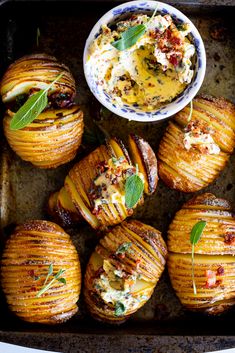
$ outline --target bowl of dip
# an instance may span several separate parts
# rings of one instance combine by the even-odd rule
[[[200,88],[204,79],[206,67],[206,57],[204,45],[201,37],[195,26],[185,15],[175,8],[167,4],[156,1],[132,1],[120,5],[107,12],[95,25],[88,36],[84,50],[83,63],[86,80],[91,91],[101,104],[116,114],[129,120],[144,122],[151,122],[168,118],[182,109],[189,104]]]

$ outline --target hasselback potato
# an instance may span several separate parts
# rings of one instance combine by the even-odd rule
[[[83,114],[79,107],[73,104],[76,92],[74,79],[69,70],[65,65],[58,62],[57,59],[46,54],[34,54],[21,58],[10,65],[2,79],[0,87],[0,91],[3,101],[8,109],[5,114],[4,123],[4,132],[10,146],[23,160],[28,161],[40,168],[54,168],[70,161],[75,157],[77,150],[80,146],[83,132]],[[38,98],[36,93],[40,94],[45,91],[46,103],[38,103]],[[37,100],[29,103],[32,98]],[[17,124],[13,125],[15,117]]]
[[[151,296],[156,285],[164,269],[167,253],[166,246],[159,231],[147,225],[135,220],[123,221],[123,223],[115,227],[101,239],[90,259],[86,269],[84,291],[84,295],[87,306],[90,312],[94,318],[110,323],[120,323],[124,321],[146,303]]]
[[[8,103],[16,100],[20,100],[24,99],[24,95],[29,95],[41,89],[46,89],[49,84],[52,83],[62,72],[63,75],[57,82],[56,81],[48,92],[49,101],[56,107],[63,107],[73,102],[76,92],[74,79],[69,70],[64,64],[59,63],[55,57],[44,54],[30,54],[32,55],[25,56],[17,60],[11,64],[3,76],[0,87],[0,92],[4,103]]]
[[[154,153],[149,144],[137,135],[130,135],[129,140],[130,147],[132,154],[133,166],[127,150],[123,143],[118,138],[113,138],[106,142],[80,161],[71,169],[64,182],[64,187],[58,192],[50,197],[48,206],[50,214],[56,219],[60,218],[63,225],[67,225],[76,221],[76,213],[78,219],[82,216],[93,228],[102,230],[110,226],[120,223],[129,216],[133,214],[133,209],[138,204],[143,203],[143,196],[134,207],[128,208],[125,202],[125,183],[129,175],[133,175],[137,172],[136,163],[138,163],[138,174],[141,178],[144,184],[144,190],[146,194],[151,194],[155,191],[158,179],[157,172],[157,161]]]
[[[223,199],[216,198],[213,194],[207,193],[195,197],[186,203],[181,210],[177,212],[169,228],[168,235],[168,269],[172,285],[175,290],[177,295],[184,306],[191,310],[196,310],[206,312],[210,314],[216,314],[221,312],[235,304],[235,283],[234,279],[235,263],[235,219],[229,202]],[[190,234],[193,227],[198,221],[205,221],[206,225],[203,231],[201,238],[195,246],[194,253],[194,266],[192,263],[192,245],[190,241]],[[193,289],[193,269],[196,289],[196,294]]]
[[[81,143],[84,124],[83,123],[83,114],[78,105],[74,105],[68,108],[52,109],[46,110],[39,115],[36,119],[24,128],[17,130],[10,130],[10,122],[14,113],[8,110],[4,118],[4,132],[10,146],[23,160],[28,161],[40,168],[54,168],[71,160],[75,157],[77,150]]]
[[[36,220],[29,221],[17,227],[6,243],[1,262],[1,282],[3,291],[10,309],[19,317],[25,321],[38,323],[53,324],[64,322],[73,316],[78,310],[77,303],[80,293],[81,277],[80,264],[77,252],[69,236],[57,224],[47,221]]]
[[[205,187],[216,179],[218,175],[224,168],[235,145],[235,106],[230,102],[222,98],[216,98],[205,96],[193,99],[193,109],[190,121],[190,108],[186,107],[181,111],[175,115],[174,119],[170,121],[165,133],[160,143],[158,154],[159,177],[170,187],[185,192],[195,192]]]

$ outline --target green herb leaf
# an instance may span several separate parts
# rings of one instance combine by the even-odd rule
[[[190,241],[192,245],[192,278],[194,295],[198,294],[197,293],[195,281],[194,270],[194,254],[195,246],[199,241],[203,233],[203,231],[207,223],[205,222],[207,221],[200,221],[194,225],[191,231],[190,237]]]
[[[190,237],[190,241],[192,245],[196,245],[200,239],[202,235],[204,229],[206,225],[206,221],[200,221],[194,225],[191,231]]]
[[[139,25],[138,25],[131,27],[121,34],[121,38],[118,40],[111,43],[112,45],[113,46],[120,51],[122,51],[131,47],[132,47],[145,32],[146,30],[146,26],[142,24],[141,24]]]
[[[57,81],[62,77],[63,73],[61,73],[45,90],[41,90],[35,94],[28,98],[28,99],[24,104],[14,115],[10,123],[10,129],[13,130],[17,130],[22,128],[28,125],[29,124],[44,110],[48,103],[47,93],[49,89],[53,86],[53,84]]]
[[[36,34],[36,42],[37,48],[39,45],[39,39],[41,34],[40,33],[40,29],[38,26]]]
[[[65,286],[66,284],[66,279],[64,278],[58,278],[57,281],[63,283]]]
[[[193,101],[191,101],[190,104],[190,111],[187,121],[190,122],[192,117],[193,109]]]
[[[125,186],[125,203],[128,208],[133,208],[138,202],[141,197],[142,197],[144,188],[144,184],[142,180],[138,175],[138,165],[136,165],[136,174],[132,175],[126,179]]]
[[[52,263],[49,267],[48,273],[46,279],[42,288],[36,295],[37,299],[38,298],[43,294],[49,289],[50,289],[53,284],[56,280],[64,284],[66,284],[66,279],[64,278],[60,278],[60,276],[67,270],[60,269],[58,272],[48,284],[46,284],[47,281],[49,277],[49,273],[53,274],[53,268]]]
[[[111,43],[113,47],[114,47],[119,50],[122,51],[131,47],[132,47],[145,32],[147,29],[147,24],[152,21],[157,11],[157,8],[156,8],[153,13],[151,17],[147,23],[134,26],[129,28],[121,34],[121,38],[118,40]]]
[[[132,246],[132,242],[125,242],[119,246],[115,253],[116,254],[124,254],[126,252],[130,252],[130,247]]]
[[[61,268],[55,276],[55,279],[58,279],[63,273],[64,275],[65,270],[62,269]]]
[[[48,271],[46,278],[44,282],[44,284],[45,286],[49,278],[53,273],[53,265],[52,262],[49,266]]]
[[[126,309],[123,303],[118,301],[117,303],[116,301],[115,308],[115,316],[122,316],[124,313]]]

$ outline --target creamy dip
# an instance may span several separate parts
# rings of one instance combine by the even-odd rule
[[[119,203],[125,205],[125,183],[127,178],[137,172],[136,167],[132,166],[128,162],[125,158],[122,157],[118,159],[114,158],[110,158],[106,164],[102,165],[101,171],[94,181],[93,189],[91,191],[93,201],[94,205],[94,210],[98,210],[101,205],[106,204],[117,204]],[[138,172],[137,174],[141,179],[144,184],[144,177],[142,173]]]
[[[171,101],[185,89],[186,85],[191,82],[193,75],[192,64],[191,59],[195,52],[195,47],[190,42],[187,37],[190,31],[190,24],[184,24],[176,27],[169,15],[162,16],[158,15],[150,19],[148,15],[139,14],[132,16],[129,20],[118,22],[114,31],[104,25],[101,33],[90,46],[87,64],[92,72],[96,80],[113,100],[113,102],[121,106],[124,104],[137,104],[147,110],[152,110],[158,108],[161,104]],[[133,46],[122,51],[115,48],[111,43],[121,38],[121,34],[129,28],[140,24],[146,24],[146,31]]]

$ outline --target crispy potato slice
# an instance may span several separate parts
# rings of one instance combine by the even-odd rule
[[[84,295],[87,306],[93,317],[97,319],[110,323],[120,323],[124,321],[132,314],[145,304],[151,296],[156,285],[161,275],[165,265],[167,253],[166,245],[163,240],[159,231],[149,226],[138,221],[131,220],[122,222],[124,223],[115,227],[101,239],[90,259],[86,269],[85,280]]]
[[[129,134],[129,145],[131,153],[131,157],[134,164],[138,164],[140,172],[144,175],[145,182],[144,191],[146,194],[150,195],[154,193],[156,189],[158,181],[158,173],[157,160],[156,156],[151,147],[144,139],[134,134]]]
[[[221,312],[235,304],[235,288],[234,281],[235,261],[234,257],[235,253],[235,219],[229,202],[223,199],[216,198],[213,194],[207,193],[195,197],[184,204],[182,209],[177,212],[168,230],[168,248],[169,252],[168,263],[168,269],[172,285],[181,302],[189,309],[203,311],[212,314],[216,314]],[[190,236],[193,225],[202,220],[206,221],[206,226],[200,239],[195,246],[194,253],[194,275],[196,287],[196,295],[193,290],[192,267],[192,245],[190,241]]]
[[[83,113],[77,105],[71,106],[73,107],[54,110],[48,110],[43,112],[32,122],[24,128],[17,130],[10,130],[10,124],[12,116],[12,112],[7,112],[4,118],[4,132],[10,146],[23,160],[28,161],[40,168],[55,168],[70,161],[74,158],[81,143],[84,125],[83,120]]]
[[[206,96],[198,97],[193,100],[193,111],[190,123],[188,120],[190,109],[186,107],[175,115],[174,119],[170,121],[165,133],[160,143],[158,153],[158,157],[159,177],[170,187],[185,192],[195,192],[205,187],[214,181],[225,167],[230,155],[233,151],[235,144],[235,106],[230,102],[222,98],[215,98]],[[200,145],[192,144],[187,150],[184,141],[186,132],[192,131],[196,125],[199,129],[199,134],[208,134],[214,140],[214,147],[219,148],[219,152],[213,153],[208,152],[205,147],[200,149]]]
[[[79,258],[76,250],[68,234],[63,231],[57,224],[46,221],[37,220],[33,221],[29,221],[17,227],[12,235],[7,241],[3,254],[1,264],[1,280],[2,288],[9,306],[13,313],[23,320],[30,322],[49,324],[57,324],[65,321],[72,317],[78,310],[77,303],[79,297],[81,285],[81,274]],[[65,278],[66,283],[55,280],[41,296],[37,296],[40,290],[44,289],[44,283],[49,271],[49,265],[53,265],[52,273],[49,277],[47,283],[49,283],[60,270],[66,270],[61,277]]]

